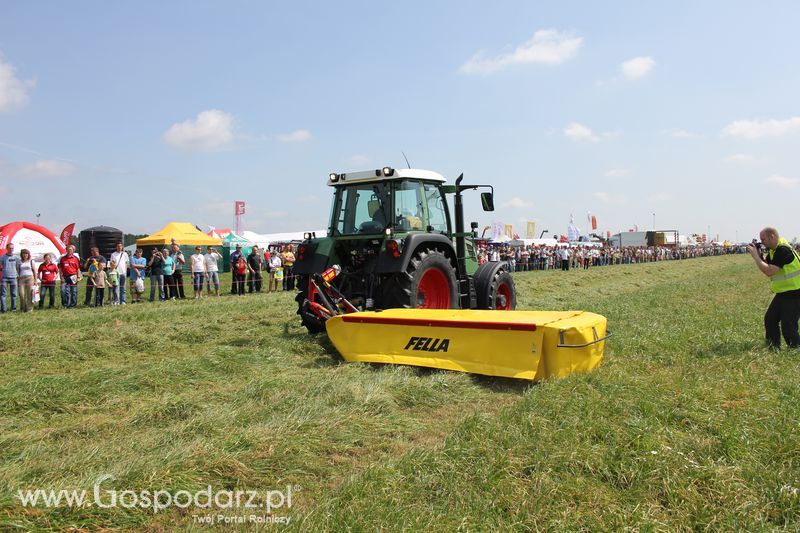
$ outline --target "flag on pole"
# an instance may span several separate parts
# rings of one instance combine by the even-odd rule
[[[60,239],[63,245],[66,247],[70,245],[72,234],[74,230],[75,224],[73,223],[63,229],[60,235]]]

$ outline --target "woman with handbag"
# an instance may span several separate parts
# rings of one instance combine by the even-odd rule
[[[20,261],[18,282],[20,294],[20,310],[23,312],[29,312],[33,310],[33,301],[34,285],[38,274],[36,265],[32,259],[30,251],[26,249],[22,249],[20,255]]]

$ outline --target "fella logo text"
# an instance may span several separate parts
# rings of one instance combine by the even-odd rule
[[[404,349],[408,350],[434,352],[447,352],[450,344],[450,339],[444,339],[424,337],[411,337],[407,343]]]

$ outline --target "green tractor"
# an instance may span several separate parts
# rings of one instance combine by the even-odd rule
[[[478,225],[473,221],[470,232],[465,232],[461,191],[485,187],[491,190],[480,194],[484,211],[493,211],[493,188],[488,185],[462,185],[463,173],[452,186],[438,173],[416,169],[385,168],[354,173],[330,174],[328,183],[335,191],[327,237],[306,234],[297,251],[293,274],[298,275],[298,313],[310,333],[325,331],[324,322],[331,313],[343,312],[397,308],[461,309],[489,309],[512,310],[516,308],[516,293],[513,279],[502,262],[489,262],[479,266],[474,241]],[[453,195],[455,229],[452,224],[447,195]]]

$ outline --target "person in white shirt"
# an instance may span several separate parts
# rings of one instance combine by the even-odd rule
[[[194,295],[195,299],[202,297],[202,292],[205,274],[206,272],[205,259],[200,246],[195,246],[195,253],[190,258],[191,264]]]
[[[216,296],[220,296],[218,266],[218,261],[222,259],[222,256],[217,252],[216,252],[214,247],[209,246],[204,257],[205,262],[207,293],[210,297],[211,293],[211,285],[214,284]]]
[[[127,297],[126,282],[127,273],[130,266],[130,258],[123,248],[123,243],[116,243],[116,250],[110,254],[110,260],[116,264],[115,270],[119,273],[119,289],[117,292],[117,297],[113,303],[120,305],[125,305]]]
[[[282,267],[282,260],[279,253],[276,251],[270,254],[269,265],[269,283],[268,292],[273,292],[273,290],[277,292],[278,288],[278,281],[279,280],[275,279],[277,270]]]

